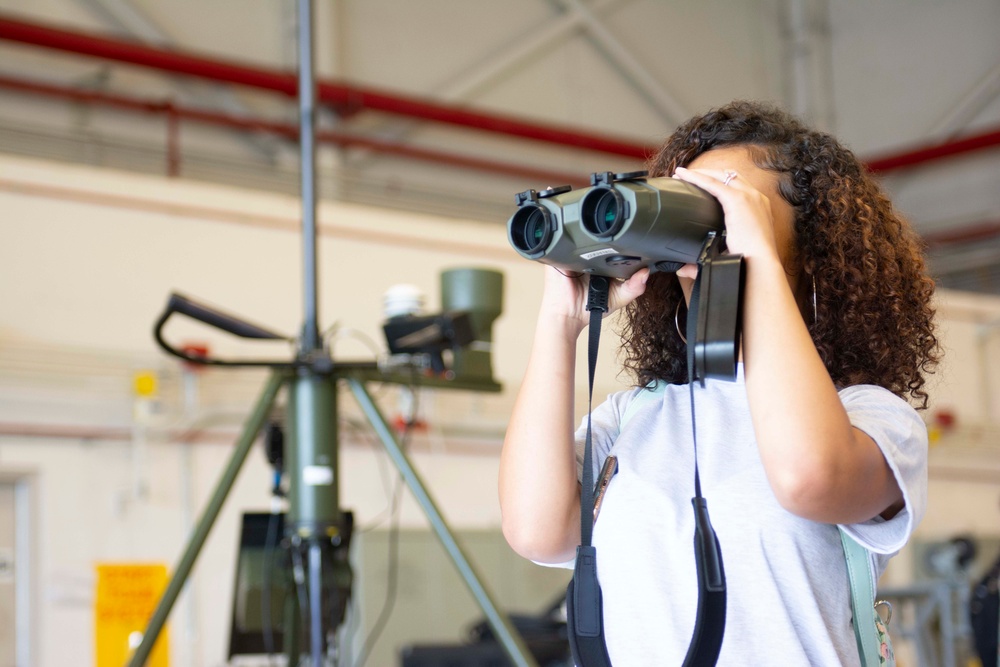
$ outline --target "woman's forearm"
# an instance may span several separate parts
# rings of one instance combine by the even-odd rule
[[[501,454],[499,488],[504,533],[512,548],[524,557],[543,562],[558,562],[570,559],[579,540],[579,491],[573,442],[574,412],[573,402],[576,342],[581,326],[571,319],[543,313],[538,323],[529,363],[514,406]]]
[[[899,500],[900,491],[877,445],[864,433],[852,427],[836,389],[812,341],[779,262],[755,257],[748,266],[744,315],[744,355],[748,398],[760,454],[770,483],[780,502],[790,511],[810,519],[834,523],[847,523],[869,519]]]

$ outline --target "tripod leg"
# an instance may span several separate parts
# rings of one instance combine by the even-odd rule
[[[145,664],[174,604],[182,589],[244,461],[262,427],[277,394],[285,380],[284,373],[274,371],[271,376],[248,420],[219,482],[212,496],[190,538],[187,546],[148,624],[140,644],[128,663],[130,667],[141,667]]]
[[[286,665],[290,667],[294,667],[298,665],[301,659],[299,642],[301,634],[301,622],[298,599],[298,589],[293,580],[289,577],[285,609],[285,626],[283,632],[284,649],[287,660]]]
[[[317,540],[310,541],[308,552],[308,577],[310,612],[310,642],[312,663],[313,667],[322,667],[323,661],[323,643],[324,645],[322,611],[322,555],[321,546]]]
[[[451,532],[435,503],[428,493],[421,479],[400,447],[390,427],[360,380],[349,377],[347,381],[366,416],[376,431],[411,491],[423,510],[446,550],[486,617],[501,645],[514,665],[521,667],[536,667],[537,664],[505,614],[500,612],[479,576]]]

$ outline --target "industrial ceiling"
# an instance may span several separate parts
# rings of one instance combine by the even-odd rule
[[[687,117],[736,98],[772,100],[841,138],[881,176],[897,205],[926,237],[934,276],[945,287],[1000,295],[1000,3],[995,0],[700,0],[511,0],[499,2],[428,0],[315,0],[315,59],[318,81],[321,196],[461,218],[505,222],[517,191],[566,183],[585,184],[589,172],[638,170],[646,153]],[[291,0],[0,0],[0,152],[297,193],[296,3]]]

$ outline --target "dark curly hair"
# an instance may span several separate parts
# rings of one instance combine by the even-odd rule
[[[935,283],[926,275],[921,242],[910,226],[894,209],[874,177],[852,153],[831,136],[809,128],[785,112],[763,103],[737,101],[688,121],[674,132],[647,164],[651,176],[668,176],[706,151],[725,146],[746,146],[757,166],[779,174],[779,193],[794,208],[798,266],[815,286],[818,317],[807,325],[815,345],[836,386],[877,384],[902,397],[914,399],[919,408],[927,408],[924,374],[933,371],[941,352],[934,332],[932,298]],[[677,384],[687,382],[685,348],[675,325],[675,313],[683,296],[675,273],[655,273],[649,279],[645,293],[624,310],[621,322],[623,365],[640,387],[658,379]]]

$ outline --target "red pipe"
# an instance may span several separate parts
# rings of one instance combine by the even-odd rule
[[[474,111],[464,107],[440,104],[428,100],[330,81],[317,81],[317,96],[319,100],[335,107],[339,112],[349,114],[365,110],[370,110],[567,146],[644,160],[653,149],[623,138],[606,136],[521,120],[505,115]],[[297,77],[292,73],[265,69],[117,40],[19,21],[0,13],[0,39],[116,61],[149,68],[277,92],[294,97],[297,91]]]
[[[653,149],[621,138],[598,135],[551,125],[530,122],[503,115],[472,111],[466,108],[329,81],[320,81],[317,85],[317,97],[345,114],[371,110],[534,140],[644,160]],[[269,90],[291,96],[296,95],[297,81],[295,74],[213,59],[19,21],[0,13],[0,39],[2,39],[218,81]],[[903,153],[879,157],[866,161],[873,172],[884,173],[1000,144],[1000,128],[967,138],[915,148]],[[358,145],[367,140],[354,139],[350,143]],[[416,150],[417,156],[427,155],[425,151]]]
[[[930,248],[936,248],[951,245],[968,243],[992,239],[1000,236],[1000,221],[994,221],[963,226],[956,228],[926,233],[922,236]]]
[[[229,115],[175,105],[171,102],[150,101],[102,92],[32,82],[0,75],[0,88],[145,113],[166,113],[168,121],[168,173],[176,176],[179,172],[180,159],[176,124],[181,119],[250,132],[263,131],[295,140],[299,128],[295,125]],[[539,184],[570,184],[578,187],[586,185],[577,174],[564,174],[416,148],[332,131],[319,131],[317,141],[348,147],[355,146],[370,150],[410,158],[528,179]],[[926,233],[922,236],[930,248],[990,239],[1000,236],[1000,221],[965,226],[952,230]],[[940,146],[922,151],[912,151],[895,158],[884,158],[868,163],[872,171],[886,172],[955,154]],[[997,132],[968,138],[957,142],[968,151],[994,145]]]
[[[175,178],[180,176],[181,158],[180,133],[180,119],[176,107],[171,101],[166,104],[167,126],[167,172],[170,177]]]
[[[873,172],[884,173],[921,164],[932,161],[965,153],[993,147],[1000,145],[1000,128],[983,133],[946,142],[919,147],[902,153],[872,158],[867,161],[867,165]]]
[[[99,426],[68,424],[52,424],[8,422],[0,422],[0,437],[38,438],[53,439],[68,439],[90,441],[131,441],[134,437],[134,430],[127,426]],[[226,444],[231,443],[235,440],[237,433],[215,432],[204,429],[175,430],[166,433],[166,438],[171,444],[176,443],[180,444],[210,442]]]
[[[169,124],[181,119],[250,132],[257,131],[267,132],[295,140],[298,136],[298,125],[237,116],[180,106],[172,103],[137,99],[109,93],[51,85],[0,76],[0,88],[145,113],[166,113]],[[576,186],[587,185],[579,174],[568,174],[426,149],[333,131],[322,130],[317,132],[317,141],[347,148],[355,147],[407,158],[525,179],[540,186],[570,184]],[[173,153],[178,150],[176,128],[168,127],[168,172],[174,175],[179,166],[179,156]]]

